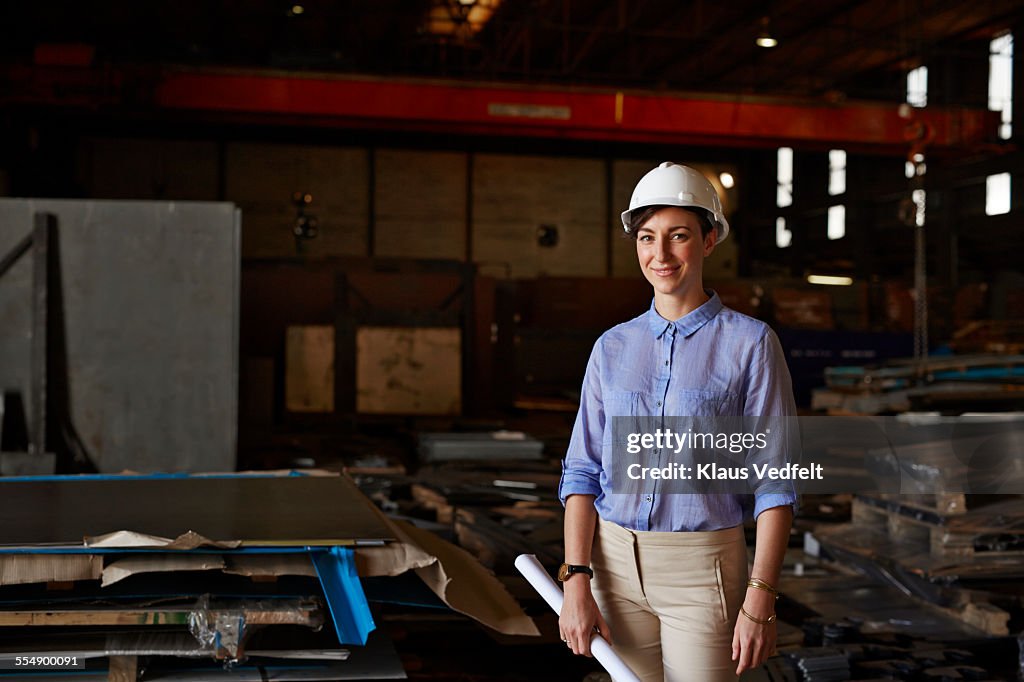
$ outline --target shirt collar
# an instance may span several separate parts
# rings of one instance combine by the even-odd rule
[[[648,314],[648,319],[650,328],[655,337],[659,338],[671,328],[685,337],[694,333],[717,315],[724,307],[718,294],[714,290],[704,289],[710,298],[702,305],[675,321],[668,321],[657,312],[653,298]]]

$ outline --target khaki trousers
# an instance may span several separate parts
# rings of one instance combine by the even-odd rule
[[[707,532],[651,532],[631,531],[613,523],[599,520],[592,552],[592,562],[595,573],[592,587],[596,601],[611,630],[615,650],[643,681],[696,682],[736,681],[736,662],[731,660],[733,630],[745,593],[748,576],[746,548],[742,526]]]

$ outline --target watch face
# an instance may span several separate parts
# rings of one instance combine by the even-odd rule
[[[568,564],[563,563],[560,567],[558,573],[558,580],[563,582],[568,578],[569,574],[569,568]]]

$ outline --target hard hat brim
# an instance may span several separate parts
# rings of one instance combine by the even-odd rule
[[[629,235],[629,224],[630,216],[633,211],[648,207],[650,205],[656,205],[673,206],[681,208],[698,208],[702,210],[708,210],[700,206],[689,204],[683,205],[666,201],[663,203],[655,202],[648,205],[640,206],[623,211],[620,216],[624,231]],[[726,239],[731,231],[727,220],[724,215],[720,216],[712,216],[712,221],[716,229],[716,243],[720,243]]]

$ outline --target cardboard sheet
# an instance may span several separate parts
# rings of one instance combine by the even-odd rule
[[[84,554],[72,555],[40,555],[18,554],[16,555],[0,555],[0,585],[12,585],[51,582],[58,582],[100,579],[103,569],[103,560],[101,556]]]
[[[388,519],[383,513],[375,510],[397,541],[380,548],[357,548],[355,554],[360,576],[395,576],[412,569],[440,599],[451,608],[503,634],[539,636],[539,630],[497,578],[466,551],[442,539],[429,531],[418,528],[404,521]]]
[[[190,531],[183,534],[173,539],[127,531],[115,531],[115,532],[95,537],[86,537],[83,541],[85,546],[98,549],[148,549],[157,548],[169,550],[189,550],[204,547],[212,547],[224,549],[233,549],[238,547],[242,544],[238,541],[216,542]]]
[[[223,557],[225,563],[224,572],[228,574],[252,577],[268,577],[288,575],[316,577],[316,571],[310,559],[309,554],[302,554],[243,555],[229,555]]]
[[[217,570],[225,568],[225,562],[221,556],[207,554],[157,554],[144,556],[136,556],[118,559],[106,566],[102,572],[102,586],[106,587],[132,575],[144,573]]]

